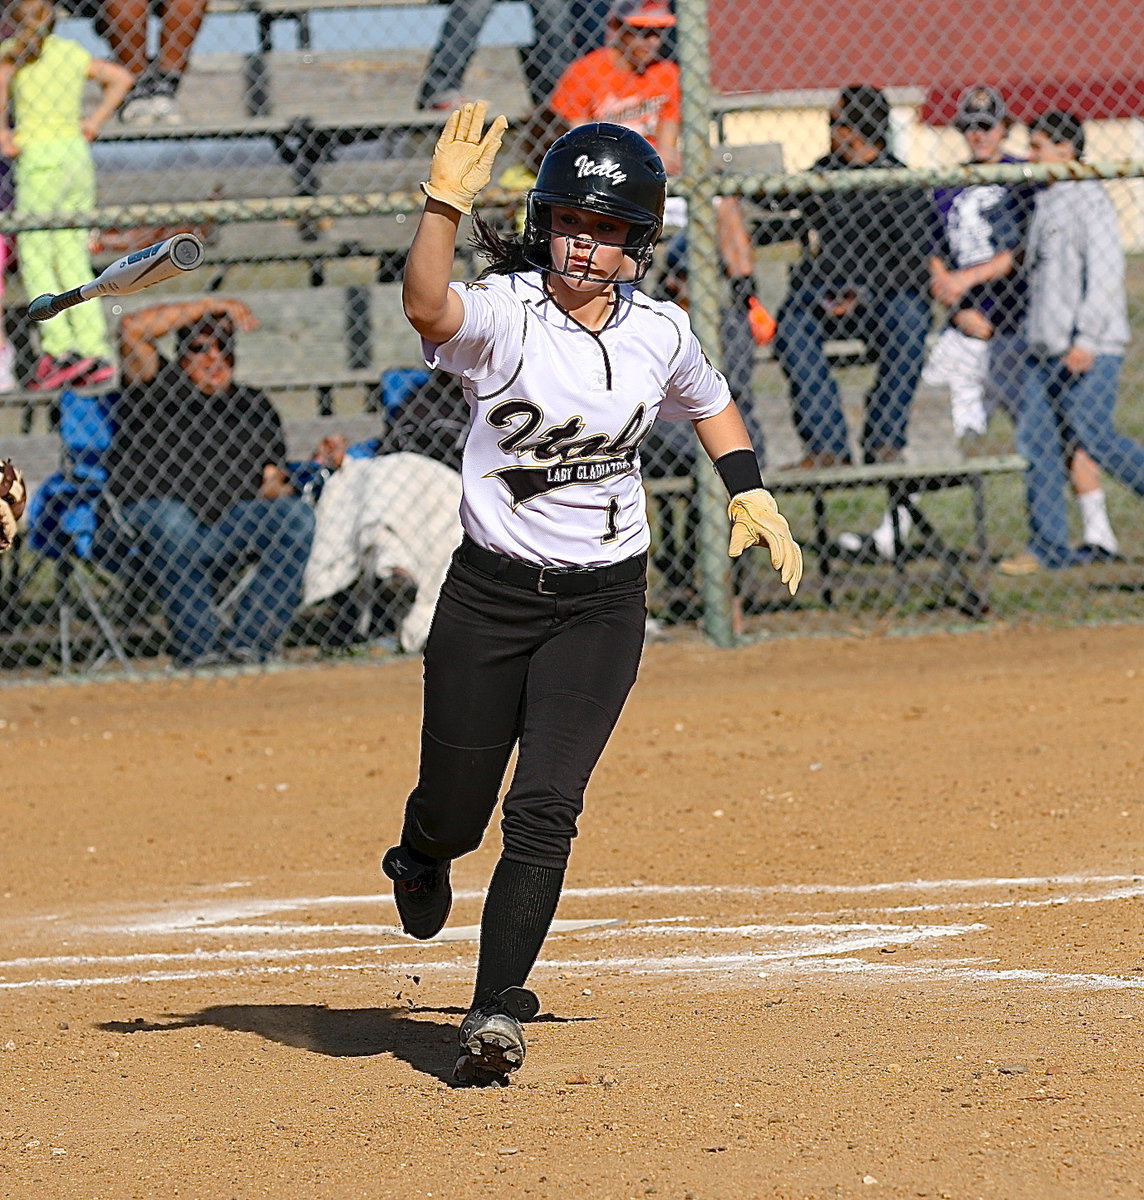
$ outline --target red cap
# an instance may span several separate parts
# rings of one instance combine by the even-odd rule
[[[669,6],[668,0],[615,0],[609,13],[610,19],[618,23],[635,27],[667,28],[676,25],[676,19]]]

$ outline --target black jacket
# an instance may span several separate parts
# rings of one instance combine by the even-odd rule
[[[936,216],[928,189],[917,187],[895,187],[834,192],[793,194],[787,199],[800,213],[799,230],[804,249],[802,259],[791,268],[790,290],[810,292],[818,296],[853,290],[870,299],[904,289],[928,293],[929,279],[928,258],[933,244]],[[829,153],[814,164],[813,171],[849,171],[867,169]],[[905,165],[884,150],[868,168],[901,168]]]
[[[122,504],[153,498],[179,499],[188,504],[205,524],[214,524],[233,503],[257,498],[265,464],[285,465],[286,447],[281,421],[270,399],[258,388],[235,384],[226,392],[212,397],[199,392],[176,363],[163,360],[155,380],[126,386],[115,410],[116,431],[111,451],[109,491]]]

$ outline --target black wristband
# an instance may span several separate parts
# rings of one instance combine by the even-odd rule
[[[713,464],[731,497],[747,491],[764,487],[757,459],[753,450],[745,448],[731,451],[719,457]]]
[[[753,276],[741,276],[729,279],[730,292],[733,301],[739,305],[746,306],[750,299],[756,296],[756,282]]]

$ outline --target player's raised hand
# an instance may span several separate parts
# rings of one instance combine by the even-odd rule
[[[732,525],[728,555],[737,559],[748,546],[762,544],[769,548],[772,566],[777,571],[792,596],[796,593],[803,571],[802,551],[792,535],[788,522],[779,511],[773,496],[766,489],[758,488],[736,494],[730,501],[728,512]]]
[[[493,162],[507,127],[507,118],[501,114],[482,135],[487,106],[484,101],[465,104],[450,114],[433,154],[429,180],[420,185],[425,194],[465,214],[471,214],[475,197],[490,182]]]

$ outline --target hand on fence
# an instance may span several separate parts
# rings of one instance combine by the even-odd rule
[[[497,117],[487,131],[482,133],[487,106],[485,102],[466,103],[450,115],[435,148],[430,169],[430,179],[420,185],[426,195],[463,213],[470,214],[477,194],[491,181],[493,162],[507,127],[507,118],[502,115]]]
[[[788,522],[779,511],[773,496],[766,489],[758,488],[736,494],[729,503],[728,514],[732,521],[732,527],[728,552],[730,557],[737,558],[751,545],[766,545],[770,551],[772,568],[780,572],[780,577],[792,596],[796,593],[803,571],[802,551],[792,535]]]

